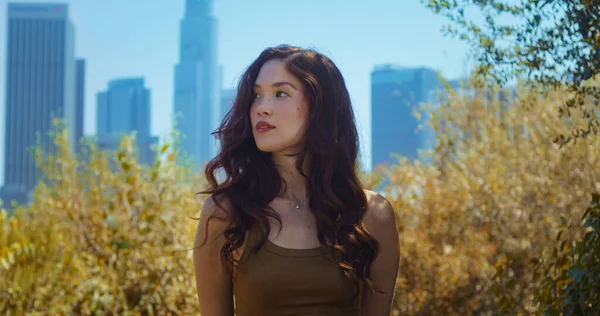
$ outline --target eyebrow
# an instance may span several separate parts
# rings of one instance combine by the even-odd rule
[[[282,86],[287,85],[296,90],[298,89],[291,83],[286,81],[279,81],[281,82],[276,82],[272,84],[272,87],[278,87]],[[259,85],[255,83],[254,86],[256,88],[260,88],[260,85]]]

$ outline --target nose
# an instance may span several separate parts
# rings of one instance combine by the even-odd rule
[[[272,111],[271,109],[271,105],[270,98],[266,97],[262,97],[257,101],[258,103],[256,110],[257,114],[260,116],[270,115]]]

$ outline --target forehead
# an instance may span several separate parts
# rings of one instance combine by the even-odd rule
[[[287,81],[293,84],[297,87],[301,86],[300,85],[300,81],[292,74],[287,70],[285,64],[282,60],[278,59],[273,59],[268,61],[264,64],[260,70],[255,83],[258,85],[263,87],[270,86],[275,83],[283,81]]]

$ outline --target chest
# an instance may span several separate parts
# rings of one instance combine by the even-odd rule
[[[296,214],[290,214],[288,213],[278,214],[281,219],[281,224],[275,218],[268,218],[270,227],[270,231],[268,239],[274,243],[282,247],[296,249],[305,249],[316,248],[320,246],[320,243],[317,237],[317,232],[316,221],[314,215],[306,212],[301,213],[299,212]]]
[[[244,263],[240,265],[234,277],[234,293],[236,299],[258,307],[272,309],[282,308],[288,306],[326,306],[343,306],[352,305],[359,298],[360,288],[353,281],[347,278],[337,264],[328,256],[326,248],[297,249],[282,248],[268,241],[259,252],[251,254]]]

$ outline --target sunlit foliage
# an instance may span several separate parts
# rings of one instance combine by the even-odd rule
[[[132,138],[124,138],[118,152],[109,154],[90,147],[90,151],[78,160],[69,150],[65,130],[57,128],[55,137],[58,150],[55,155],[44,157],[38,152],[38,161],[45,173],[45,178],[37,188],[31,206],[16,208],[14,217],[0,221],[0,314],[42,312],[54,315],[89,314],[105,315],[166,314],[195,314],[198,310],[195,297],[190,247],[195,225],[190,216],[197,217],[199,209],[187,170],[176,164],[176,151],[168,144],[157,150],[156,164],[148,167],[138,164]]]
[[[600,191],[600,139],[589,136],[562,148],[553,142],[554,137],[582,118],[561,119],[554,113],[569,96],[568,92],[555,91],[544,97],[519,88],[507,94],[473,80],[466,86],[449,94],[433,112],[432,121],[438,144],[425,163],[400,159],[397,165],[377,169],[372,173],[362,175],[366,186],[373,188],[384,178],[382,191],[394,205],[400,230],[401,262],[394,303],[394,315],[499,314],[535,313],[545,310],[572,310],[572,314],[596,309],[598,264],[598,207],[591,203],[592,193]],[[195,194],[204,185],[201,179],[191,177],[188,169],[177,164],[176,135],[157,150],[156,164],[147,167],[137,164],[132,138],[124,138],[120,150],[115,153],[100,152],[91,145],[89,153],[77,158],[69,152],[64,131],[58,128],[55,136],[58,152],[48,157],[36,154],[46,177],[37,188],[31,205],[18,207],[9,219],[5,210],[0,217],[0,313],[16,315],[37,313],[59,315],[82,314],[134,315],[198,314],[191,251],[197,216],[202,202]]]

